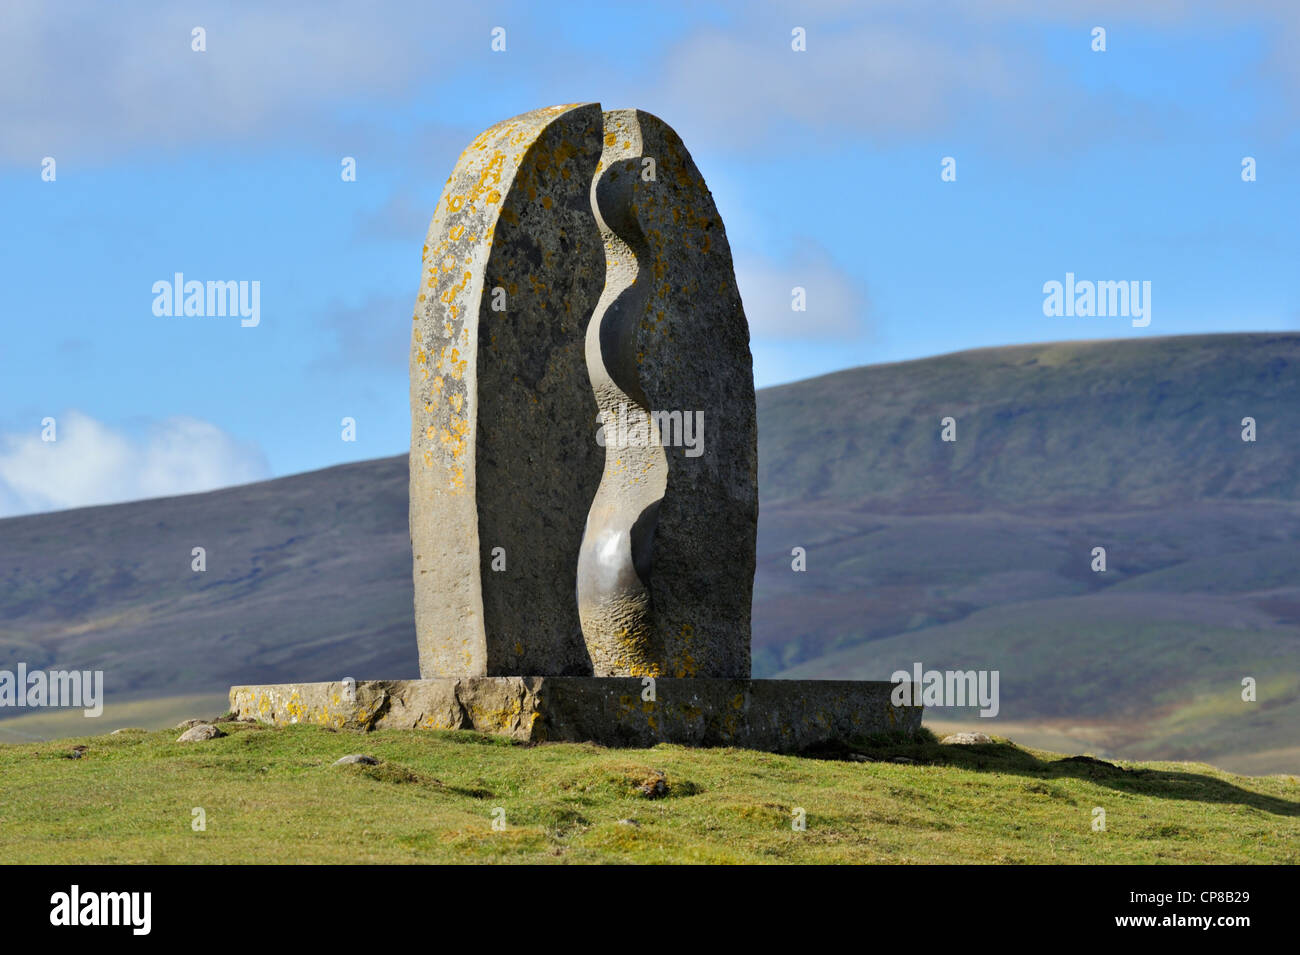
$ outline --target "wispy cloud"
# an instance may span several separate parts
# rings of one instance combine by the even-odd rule
[[[440,195],[436,189],[419,189],[412,182],[393,191],[378,210],[358,216],[357,232],[358,238],[400,241],[417,250],[425,237]]]
[[[654,110],[696,143],[798,148],[801,135],[851,136],[888,141],[965,125],[996,137],[1004,120],[1038,132],[1094,104],[1097,94],[1066,75],[1046,52],[1025,43],[1025,30],[1040,26],[1077,26],[1083,44],[1092,22],[1109,24],[1121,49],[1124,23],[1213,32],[1229,18],[1233,29],[1258,28],[1266,48],[1259,68],[1300,107],[1300,66],[1289,52],[1300,39],[1300,8],[1286,0],[1098,0],[1043,3],[1038,0],[991,0],[973,5],[916,0],[790,4],[735,0],[708,17],[693,16],[689,5],[678,11],[684,33],[629,63],[618,55],[625,19],[608,24],[609,43],[593,43],[601,30],[582,7],[540,12],[526,4],[496,3],[467,15],[462,4],[395,1],[366,4],[337,0],[264,4],[248,0],[173,6],[8,0],[0,48],[0,160],[33,163],[45,155],[75,154],[83,161],[153,150],[291,142],[342,148],[392,137],[396,116],[454,124],[466,121],[453,105],[466,88],[496,89],[513,102],[525,81],[538,101],[519,101],[514,111],[582,97]],[[1128,136],[1152,119],[1139,102],[1124,104],[1121,89],[1106,93],[1136,119],[1108,130],[1112,137]],[[496,17],[516,31],[511,52],[497,59],[488,52],[488,30]],[[792,54],[789,33],[796,25],[808,30],[807,53]],[[191,50],[191,30],[206,30],[206,53]],[[502,115],[475,119],[467,135]]]
[[[839,267],[823,247],[811,242],[801,245],[798,252],[788,259],[777,260],[756,254],[738,254],[735,263],[737,280],[753,339],[798,340],[804,341],[857,339],[868,333],[868,298],[865,284]],[[794,310],[795,289],[803,289],[805,310]]]
[[[373,295],[357,306],[338,304],[325,314],[320,325],[332,335],[332,343],[310,366],[311,371],[331,373],[335,375],[374,372],[386,373],[403,379],[407,373],[410,350],[412,319],[418,282],[412,279],[410,294]]]
[[[1018,97],[1027,64],[1009,59],[1004,51],[977,37],[964,37],[958,43],[929,30],[899,24],[862,22],[860,15],[855,23],[821,29],[808,22],[808,52],[793,54],[789,27],[752,21],[729,29],[711,28],[688,37],[671,52],[665,70],[665,84],[676,115],[693,125],[712,126],[739,146],[771,143],[797,149],[801,138],[811,133],[855,134],[889,139],[948,126],[973,100],[1002,101]],[[805,23],[804,17],[792,17],[789,23]]]
[[[346,122],[346,104],[367,96],[409,94],[430,63],[428,37],[437,33],[440,64],[454,62],[466,24],[415,3],[383,16],[364,4],[333,0],[312,3],[199,3],[182,8],[92,2],[48,4],[37,0],[6,2],[0,44],[0,159],[35,163],[45,155],[103,159],[142,149],[170,149],[205,144],[267,143],[289,129],[317,138]],[[206,30],[206,52],[191,49],[193,28]]]
[[[81,412],[72,410],[56,417],[56,441],[43,441],[40,433],[0,435],[0,517],[154,497],[193,493],[259,480],[270,476],[266,459],[258,446],[239,440],[213,424],[189,417],[171,417],[153,424],[142,439],[133,438]]]

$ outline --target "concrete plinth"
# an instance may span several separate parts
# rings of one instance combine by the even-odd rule
[[[654,681],[654,700],[643,699],[647,691],[641,678],[593,677],[474,677],[416,680],[313,683],[231,687],[229,704],[236,717],[278,725],[301,723],[353,729],[462,729],[509,736],[525,742],[588,741],[611,746],[650,746],[662,742],[701,746],[728,746],[784,752],[886,732],[914,733],[921,725],[921,706],[895,706],[889,699],[894,686],[890,682],[663,678]]]

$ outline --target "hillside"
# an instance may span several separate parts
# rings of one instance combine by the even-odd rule
[[[761,510],[754,618],[755,675],[886,678],[897,668],[997,668],[1002,680],[1001,722],[1085,740],[1093,751],[1137,758],[1200,759],[1259,772],[1300,770],[1300,350],[1300,335],[1257,334],[1015,346],[851,370],[758,392]],[[416,676],[404,458],[398,456],[204,494],[0,520],[0,666],[100,668],[113,701],[220,694],[232,683]],[[1258,680],[1258,703],[1240,702],[1242,678]],[[957,442],[939,441],[939,420],[957,419]],[[1240,420],[1249,415],[1257,421],[1258,441],[1242,442]],[[807,549],[808,572],[791,572],[791,548]],[[1096,545],[1107,548],[1107,573],[1088,567]],[[207,572],[189,569],[194,546],[207,549]],[[933,711],[926,720],[968,720],[970,714]],[[39,715],[0,721],[3,732]]]
[[[1300,770],[1300,400],[1300,336],[1260,334],[1076,343],[989,349],[845,372],[760,392],[760,479],[764,497],[755,606],[755,670],[790,677],[883,677],[920,661],[928,668],[987,668],[1001,671],[1002,721],[1059,731],[1095,750],[1140,758],[1205,759],[1259,771]],[[808,573],[790,573],[791,547],[808,549]],[[957,442],[938,441],[939,420],[957,418]],[[1258,680],[1258,703],[1240,701],[1242,678]],[[1258,441],[1241,441],[1241,418],[1256,418]],[[1107,548],[1107,572],[1091,572],[1095,546]]]
[[[974,350],[913,361],[852,369],[759,392],[760,483],[765,503],[843,500],[862,510],[931,513],[1044,510],[1053,513],[1178,506],[1197,499],[1300,501],[1300,334],[1226,334],[1012,346]],[[1249,415],[1259,422],[1259,441],[1243,444],[1240,421]],[[957,442],[937,441],[941,417],[957,419]]]
[[[1242,778],[1197,765],[1105,763],[1019,748],[1004,742],[974,746],[875,740],[828,759],[661,745],[649,750],[609,750],[585,744],[515,745],[470,733],[380,731],[367,735],[308,726],[275,729],[259,725],[220,723],[229,735],[202,743],[176,743],[177,731],[139,732],[0,747],[1,861],[8,863],[352,863],[468,862],[915,863],[1295,863],[1300,860],[1300,787],[1294,777]],[[341,756],[360,753],[381,760],[377,765],[332,765]],[[1105,831],[1093,831],[1095,809],[1105,810]],[[792,827],[800,809],[806,829]]]
[[[105,669],[107,691],[123,697],[211,692],[233,683],[280,680],[416,676],[405,457],[394,457],[207,493],[0,520],[0,655],[43,668],[72,665]],[[206,548],[206,572],[191,571],[193,547]]]

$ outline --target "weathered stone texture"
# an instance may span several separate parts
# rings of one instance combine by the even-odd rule
[[[462,729],[504,735],[526,742],[592,741],[606,745],[647,747],[663,742],[691,745],[732,746],[786,752],[882,732],[914,733],[921,723],[921,707],[894,707],[889,698],[894,685],[888,682],[697,679],[658,679],[653,702],[643,699],[643,681],[636,678],[484,677],[457,679],[357,682],[351,692],[341,682],[233,687],[229,702],[236,717],[277,725],[314,724],[343,729]]]
[[[415,607],[421,674],[426,677],[501,674],[590,673],[573,587],[585,516],[599,480],[601,457],[592,437],[596,412],[583,360],[583,332],[603,286],[603,253],[590,208],[589,189],[601,149],[602,119],[598,104],[539,109],[494,126],[475,139],[463,153],[443,191],[426,240],[421,285],[415,309],[410,368],[412,414],[410,526],[414,561]],[[493,560],[504,561],[505,570],[492,570]]]
[[[607,284],[587,332],[587,364],[598,405],[606,415],[605,470],[590,513],[578,571],[579,601],[586,641],[597,675],[662,675],[676,677],[748,677],[750,670],[750,619],[758,506],[755,401],[748,327],[736,284],[727,236],[708,188],[677,134],[658,118],[636,109],[604,113],[604,149],[592,196],[606,250]],[[664,414],[669,430],[655,446],[610,445],[610,413],[625,408],[633,415]],[[693,448],[682,441],[701,418],[703,427]]]

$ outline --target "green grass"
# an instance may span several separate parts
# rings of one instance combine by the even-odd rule
[[[928,733],[916,742],[877,740],[856,750],[880,761],[854,762],[846,751],[818,758],[662,745],[649,750],[618,750],[583,744],[522,745],[468,733],[385,731],[362,735],[303,726],[284,729],[223,722],[229,736],[204,743],[176,744],[177,729],[0,746],[0,863],[513,862],[759,862],[1294,863],[1300,860],[1300,782],[1294,777],[1237,777],[1199,764],[1106,764],[1024,749],[1004,741],[977,747],[939,746]],[[379,757],[381,765],[333,767],[336,758],[356,751]],[[666,774],[667,794],[651,800],[638,789],[658,772]],[[1106,832],[1092,831],[1094,806],[1106,810]],[[806,810],[807,831],[795,831],[790,823],[797,808]],[[206,831],[191,828],[196,806],[206,814]],[[505,810],[505,831],[491,828],[496,808]],[[69,758],[75,745],[87,746],[82,758]]]

